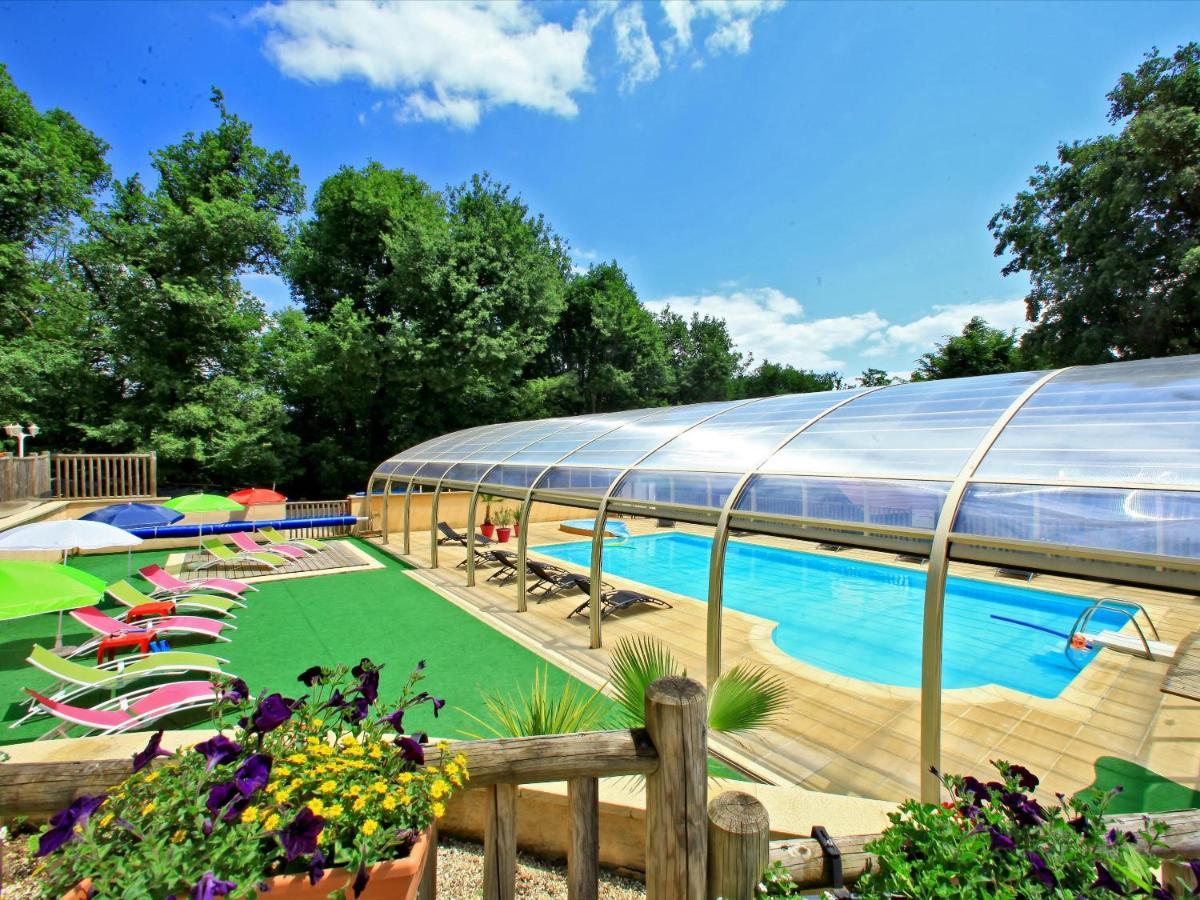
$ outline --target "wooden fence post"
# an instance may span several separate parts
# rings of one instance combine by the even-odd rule
[[[646,778],[646,883],[648,900],[704,900],[707,862],[707,752],[706,748],[707,710],[705,689],[698,683],[684,677],[667,677],[655,681],[647,688],[645,696],[645,718],[647,730],[659,757],[659,767]]]
[[[487,789],[489,796],[488,816],[485,828],[484,900],[515,900],[516,868],[517,785],[513,784],[497,784]]]
[[[568,859],[568,900],[595,900],[598,896],[599,861],[599,814],[598,779],[594,777],[578,777],[568,781],[570,824]]]
[[[708,804],[708,900],[753,900],[756,888],[768,863],[769,841],[769,815],[764,806],[753,796],[740,792],[726,792]]]

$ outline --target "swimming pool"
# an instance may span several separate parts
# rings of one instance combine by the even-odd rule
[[[772,635],[776,645],[790,656],[832,673],[888,685],[919,687],[925,572],[884,565],[731,541],[727,553],[724,597],[726,606],[780,623]],[[1043,698],[1056,698],[1080,671],[1063,657],[1064,639],[1034,629],[992,618],[998,615],[1066,633],[1090,600],[1026,588],[950,577],[947,584],[944,629],[943,686],[948,689],[997,684]],[[711,538],[675,532],[605,542],[604,571],[697,599],[706,600]],[[540,546],[536,552],[585,567],[590,561],[590,540]],[[1125,620],[1118,614],[1096,615],[1097,625],[1119,629]]]

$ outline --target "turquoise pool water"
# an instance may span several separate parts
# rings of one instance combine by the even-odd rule
[[[726,606],[779,622],[772,637],[779,648],[793,657],[833,673],[887,685],[919,687],[925,572],[733,541],[728,547],[725,581]],[[997,684],[1043,698],[1056,698],[1080,671],[1063,657],[1064,639],[1034,629],[991,618],[998,615],[1066,633],[1089,600],[1026,588],[951,577],[947,582],[943,687],[950,689]],[[699,600],[706,600],[711,539],[674,532],[605,543],[604,571]],[[590,562],[589,540],[536,547],[539,553],[586,567]],[[1097,624],[1119,629],[1125,620],[1112,613],[1107,620],[1096,615]]]

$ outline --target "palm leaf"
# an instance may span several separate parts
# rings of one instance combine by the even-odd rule
[[[589,691],[573,680],[566,682],[560,691],[556,691],[550,683],[548,666],[535,671],[533,682],[528,691],[484,693],[482,699],[488,718],[482,718],[468,711],[462,711],[487,732],[487,736],[514,737],[582,732],[600,729],[608,713],[608,704],[601,690]],[[486,735],[464,732],[469,737],[480,739]]]
[[[724,673],[715,683],[710,693],[708,714],[709,726],[713,731],[727,733],[751,731],[770,723],[786,709],[788,698],[787,687],[783,681],[764,667],[738,665]]]
[[[647,636],[620,639],[613,648],[610,664],[610,683],[618,705],[614,717],[618,726],[634,728],[644,726],[645,691],[651,683],[661,677],[686,674],[665,644]]]

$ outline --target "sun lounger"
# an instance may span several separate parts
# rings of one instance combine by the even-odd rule
[[[112,691],[142,679],[199,674],[228,674],[220,667],[228,661],[215,656],[187,651],[169,651],[121,658],[102,665],[93,667],[60,657],[35,643],[26,663],[54,678],[55,683],[39,693],[53,700],[66,703],[73,702],[76,698],[95,691],[106,690]],[[9,727],[15,728],[42,712],[35,700],[29,700],[30,711]]]
[[[517,574],[517,567],[518,555],[512,551],[498,550],[487,551],[491,559],[498,564],[499,568],[488,577],[487,581],[506,581],[515,578]]]
[[[550,564],[532,560],[526,560],[527,572],[537,579],[534,584],[527,589],[529,593],[539,597],[539,602],[552,596],[557,592],[577,586],[581,580],[588,581],[588,576],[578,574]]]
[[[291,560],[303,558],[309,555],[309,551],[293,546],[285,544],[275,544],[265,548],[256,542],[245,532],[229,534],[230,538],[235,547],[244,553],[251,555],[262,553],[269,553],[279,555]]]
[[[824,551],[836,553],[841,552],[847,549],[846,545],[838,543],[826,542],[821,542],[817,544],[817,548]]]
[[[200,592],[215,592],[225,594],[240,599],[242,594],[248,591],[259,591],[257,587],[238,580],[222,578],[204,578],[189,582],[181,579],[156,564],[139,569],[139,574],[155,587],[150,596],[157,598],[167,595],[193,594]]]
[[[895,559],[900,562],[919,565],[923,565],[927,563],[927,558],[916,554],[906,553],[896,554]]]
[[[619,589],[603,592],[600,597],[601,605],[601,619],[638,605],[645,605],[655,608],[671,608],[671,605],[662,600],[641,592],[630,590]],[[577,582],[575,586],[582,592],[589,594],[589,599],[577,607],[568,614],[567,618],[580,614],[586,614],[590,605],[590,580],[583,576],[582,583]]]
[[[286,564],[288,560],[281,555],[264,551],[234,551],[216,538],[207,538],[201,540],[201,547],[203,551],[209,554],[212,558],[194,567],[198,571],[213,565],[227,564],[244,565],[257,564],[274,570]]]
[[[176,597],[158,598],[172,601],[177,608],[198,610],[232,616],[232,610],[245,607],[245,603],[231,598],[200,594],[187,594]],[[155,598],[139,590],[128,581],[122,580],[109,585],[106,589],[106,594],[118,602],[130,608],[157,601]]]
[[[463,546],[467,546],[467,537],[453,529],[445,522],[439,522],[437,527],[444,537],[438,539],[438,545],[446,545],[450,544]],[[482,534],[477,532],[475,536],[475,542],[477,546],[488,546],[495,542]]]
[[[264,537],[273,544],[284,544],[299,547],[313,553],[329,550],[328,544],[314,538],[303,538],[297,537],[287,538],[273,527],[262,527],[256,532]]]
[[[1024,580],[1028,582],[1033,580],[1037,575],[1037,573],[1029,570],[1007,567],[999,567],[995,570],[997,576],[1001,576],[1006,577]]]
[[[74,724],[86,729],[86,733],[117,734],[145,726],[171,714],[211,705],[218,698],[213,684],[208,681],[184,681],[140,689],[109,700],[90,708],[73,705],[52,699],[27,688],[25,690],[47,713],[61,720],[62,724],[41,736],[39,740],[66,734]]]
[[[135,627],[110,616],[93,606],[71,610],[69,615],[97,635],[75,649],[71,656],[77,656],[93,651],[105,637],[117,634],[126,634],[151,630],[162,636],[177,634],[199,635],[217,641],[229,641],[223,631],[236,629],[230,623],[198,616],[167,616],[141,620]]]

